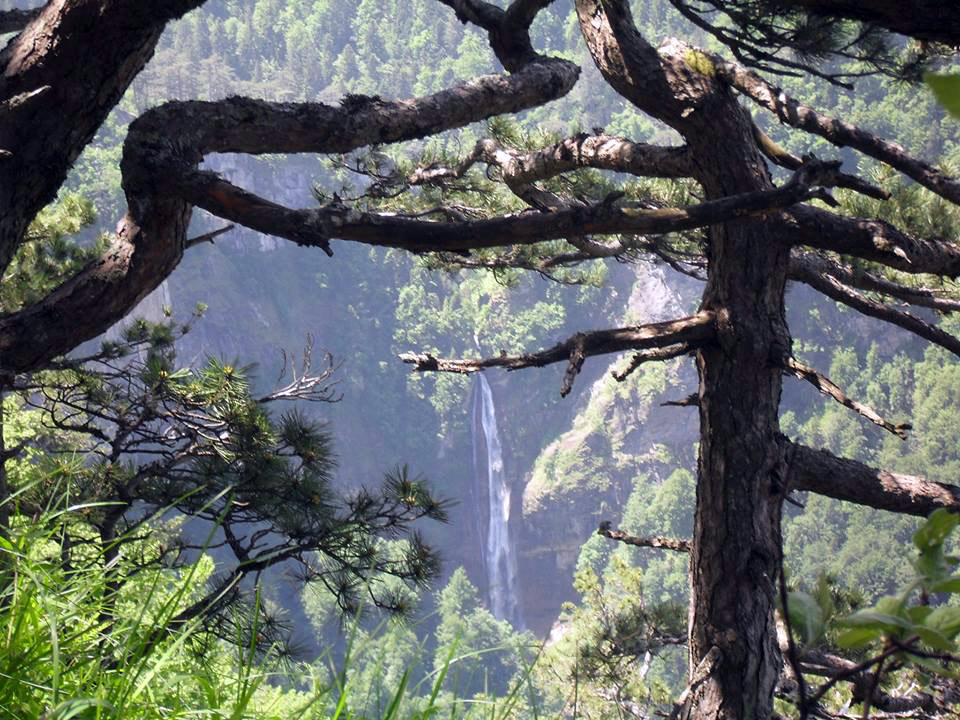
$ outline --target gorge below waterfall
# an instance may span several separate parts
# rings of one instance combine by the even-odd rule
[[[500,438],[492,389],[483,374],[479,373],[473,396],[472,413],[472,437],[474,476],[473,483],[473,496],[478,510],[486,509],[486,522],[478,518],[490,609],[496,618],[509,620],[515,627],[523,627],[518,601],[516,548],[511,538],[510,518],[511,510],[511,490],[504,467],[503,449]],[[481,502],[485,496],[487,503]]]

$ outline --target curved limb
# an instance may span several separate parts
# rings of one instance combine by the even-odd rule
[[[955,203],[960,204],[960,181],[928,163],[912,156],[901,145],[881,138],[842,120],[824,115],[789,96],[780,88],[770,84],[753,71],[709,53],[710,60],[713,64],[719,77],[772,113],[783,123],[824,138],[838,147],[848,146],[891,166],[935,193]]]
[[[688,351],[712,342],[716,334],[714,314],[703,310],[696,315],[668,322],[580,333],[545,350],[517,356],[501,356],[476,360],[438,358],[430,354],[405,353],[400,355],[401,361],[413,365],[416,371],[436,371],[466,374],[496,367],[512,370],[543,366],[560,362],[569,362],[561,392],[562,397],[569,393],[586,357],[630,350],[648,350],[654,348],[673,348],[681,344]],[[668,359],[677,355],[669,353],[659,359]]]

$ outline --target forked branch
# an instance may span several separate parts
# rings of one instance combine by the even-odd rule
[[[777,116],[780,121],[795,128],[820,136],[839,147],[850,147],[891,166],[935,193],[955,203],[960,204],[960,181],[925,161],[912,157],[901,145],[878,137],[842,120],[826,116],[788,96],[782,89],[771,84],[749,69],[715,55],[709,55],[719,77]]]
[[[461,22],[474,24],[488,31],[490,45],[497,57],[507,70],[514,70],[535,59],[537,55],[530,42],[529,29],[537,14],[555,0],[514,0],[506,10],[483,0],[440,0],[440,2],[452,8]]]
[[[948,313],[960,310],[960,300],[947,296],[944,291],[927,287],[914,287],[894,282],[874,273],[849,265],[843,264],[832,259],[815,253],[795,251],[791,258],[791,270],[798,267],[798,274],[803,274],[799,267],[804,266],[811,272],[832,276],[844,285],[861,290],[878,293],[901,301],[908,304],[930,308],[943,313]]]
[[[791,262],[790,271],[791,278],[807,284],[827,296],[864,314],[901,327],[960,356],[960,339],[946,332],[940,328],[919,318],[914,315],[869,298],[856,290],[843,284],[835,275],[819,272],[814,267],[801,262]]]
[[[761,152],[772,162],[781,167],[795,171],[804,163],[803,159],[791,153],[773,140],[754,122],[753,127],[754,138]],[[837,186],[853,190],[869,197],[880,200],[886,200],[890,198],[890,193],[856,176],[844,173],[840,173],[837,178]]]
[[[339,402],[343,395],[336,390],[337,381],[333,379],[334,374],[339,370],[341,363],[336,362],[329,351],[321,350],[322,364],[319,369],[314,369],[314,344],[312,335],[308,335],[300,360],[283,349],[282,354],[283,363],[277,382],[278,388],[257,399],[258,403],[264,404],[274,402],[278,400],[334,403]],[[287,381],[285,385],[279,386],[283,381]]]
[[[907,431],[913,428],[909,423],[894,424],[886,420],[871,408],[849,397],[825,375],[814,369],[801,363],[794,358],[787,358],[786,363],[787,368],[798,378],[807,382],[816,387],[818,391],[857,413],[879,426],[903,439],[908,437]]]
[[[679,343],[679,344],[639,351],[632,356],[628,365],[621,371],[611,371],[611,376],[618,382],[622,382],[643,364],[648,362],[663,361],[690,354],[696,350],[696,346],[689,343]]]
[[[190,210],[187,197],[205,193],[206,203],[256,229],[307,244],[326,247],[324,223],[343,216],[341,206],[322,212],[291,211],[219,180],[215,175],[196,170],[203,155],[216,152],[345,153],[366,145],[414,139],[504,113],[536,106],[567,93],[576,81],[580,69],[562,60],[542,60],[510,75],[482,77],[421,98],[396,103],[352,97],[339,108],[315,103],[273,103],[241,98],[212,102],[169,103],[151,110],[132,123],[125,144],[122,168],[130,211],[120,224],[111,246],[97,262],[91,264],[38,303],[0,318],[0,367],[15,373],[31,371],[109,328],[173,271],[183,255]]]
[[[710,342],[715,337],[714,314],[708,311],[702,311],[696,315],[673,321],[630,327],[580,333],[545,350],[517,356],[502,355],[498,357],[474,360],[464,359],[442,359],[428,353],[405,353],[400,355],[401,360],[414,366],[416,371],[436,371],[466,374],[496,367],[512,370],[534,367],[540,367],[559,362],[569,362],[561,395],[567,394],[586,357],[624,351],[674,347],[681,344],[691,349]]]
[[[538,13],[553,3],[556,0],[514,0],[507,9],[505,15],[505,22],[510,23],[515,23],[526,30],[529,29]]]

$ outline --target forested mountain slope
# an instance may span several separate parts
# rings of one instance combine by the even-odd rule
[[[487,498],[477,496],[476,428],[470,417],[477,381],[464,376],[411,374],[396,354],[413,350],[458,357],[521,353],[594,326],[651,322],[692,312],[700,291],[696,282],[654,262],[593,267],[587,284],[570,286],[520,271],[445,272],[398,251],[336,244],[336,261],[240,228],[191,251],[173,277],[141,310],[155,316],[166,301],[180,314],[202,301],[208,312],[179,344],[181,359],[212,355],[257,364],[260,379],[270,381],[281,364],[281,350],[299,350],[308,334],[339,361],[340,403],[321,410],[333,426],[345,484],[357,485],[400,462],[427,475],[442,494],[459,501],[450,526],[427,531],[446,557],[447,589],[424,604],[439,607],[442,617],[426,620],[432,647],[449,643],[459,613],[497,642],[522,642],[481,610],[488,592],[482,554],[483,532],[467,530]],[[620,384],[610,377],[618,362],[588,368],[568,398],[560,399],[561,366],[526,375],[487,373],[495,401],[512,501],[510,524],[520,566],[520,616],[537,637],[561,636],[578,622],[572,610],[555,626],[563,602],[577,600],[574,573],[585,596],[605,584],[614,598],[641,587],[650,603],[686,603],[686,562],[682,556],[618,545],[594,534],[601,520],[636,534],[689,538],[696,451],[695,409],[660,406],[695,391],[693,363],[686,359],[642,368]],[[127,124],[144,110],[168,98],[219,98],[238,93],[271,99],[338,101],[347,94],[401,98],[438,90],[458,79],[498,70],[482,34],[428,0],[211,0],[167,29],[154,58],[73,169],[68,186],[93,200],[105,227],[121,208],[118,162]],[[904,332],[855,315],[800,288],[793,288],[791,311],[798,357],[829,371],[830,377],[892,420],[914,423],[909,440],[895,438],[796,383],[787,385],[783,433],[881,467],[955,483],[960,456],[960,370],[943,350],[928,348]],[[813,496],[786,511],[787,566],[795,582],[812,587],[821,574],[870,600],[893,590],[907,571],[907,559],[894,549],[907,544],[917,521]],[[860,80],[856,94],[806,77],[785,82],[796,94],[882,136],[894,135],[911,150],[950,161],[960,148],[960,123],[949,119],[923,89],[874,78]],[[607,132],[649,142],[671,142],[675,133],[632,110],[607,84],[583,80],[560,101],[524,114],[523,128],[542,133]],[[314,189],[348,196],[364,182],[325,160],[309,158],[217,156],[209,164],[240,185],[293,208],[316,203]],[[537,46],[577,61],[587,78],[596,73],[568,4],[556,3],[542,12],[532,31]],[[636,22],[646,36],[660,40],[674,34],[710,47],[710,39],[678,17],[666,0],[633,2]],[[960,227],[956,212],[904,193],[901,215],[913,226]],[[462,151],[488,130],[484,125],[445,135],[416,148],[437,155]],[[379,642],[394,643],[394,669],[417,658],[417,634],[403,628]],[[657,682],[676,683],[680,671],[668,652]],[[306,614],[321,627],[329,606],[308,598]],[[792,152],[835,155],[825,141],[812,141]],[[219,226],[200,212],[194,221],[197,234]],[[500,682],[517,668],[505,662],[490,673]],[[770,136],[787,144],[786,133],[770,124]]]
[[[646,268],[613,267],[603,289],[562,287],[535,276],[427,272],[409,257],[389,251],[340,246],[336,263],[245,230],[237,230],[189,255],[166,291],[175,310],[208,303],[207,316],[183,342],[183,358],[219,355],[257,363],[266,378],[278,367],[280,349],[298,350],[307,333],[344,363],[340,381],[345,400],[330,411],[346,473],[355,483],[376,474],[385,463],[413,461],[453,498],[469,498],[469,381],[455,377],[412,376],[394,358],[397,352],[413,349],[454,356],[475,350],[514,352],[546,344],[604,318],[612,324],[650,312],[649,303],[690,306],[689,281],[665,268],[656,271],[672,296],[636,297],[650,282]],[[237,93],[269,98],[335,101],[347,93],[404,97],[440,89],[456,78],[494,71],[496,66],[479,31],[434,8],[431,2],[216,0],[169,28],[155,57],[74,170],[70,185],[94,200],[104,221],[115,216],[119,201],[118,158],[126,121],[166,98],[215,98]],[[657,402],[685,395],[690,377],[650,367],[635,382],[656,389],[616,389],[650,394],[651,417],[618,417],[611,382],[579,383],[571,398],[559,400],[557,370],[524,377],[494,377],[515,491],[526,516],[521,532],[538,585],[526,597],[561,595],[540,592],[539,583],[569,583],[571,549],[588,538],[599,518],[613,520],[623,492],[647,493],[646,484],[691,466],[693,436],[677,431],[624,446],[623,433],[636,435],[641,425],[686,427],[683,408],[657,408]],[[865,78],[854,93],[813,81],[788,81],[800,95],[880,134],[894,134],[925,155],[949,156],[958,141],[957,128],[921,89]],[[881,390],[877,379],[923,350],[894,330],[861,319],[863,343],[849,347],[850,337],[829,335],[837,309],[802,305],[796,315],[812,314],[799,338],[811,359],[830,358],[834,377],[854,379],[868,355],[874,405],[913,417],[914,393],[944,394],[942,387],[905,372],[900,383]],[[803,391],[795,393],[787,427],[868,461],[898,460],[889,467],[919,472],[926,456],[942,468],[949,459],[932,455],[923,423],[907,444],[888,438]],[[567,98],[527,114],[528,126],[553,131],[599,127],[640,140],[662,142],[672,133],[629,109],[605,84],[581,82]],[[314,182],[331,191],[352,179],[308,158],[221,158],[212,164],[245,186],[293,207],[309,204]],[[533,37],[547,49],[575,58],[587,74],[594,73],[569,10],[559,3],[541,14]],[[701,33],[679,18],[666,1],[635,3],[635,18],[642,31],[655,39],[675,35],[706,43]],[[846,536],[871,544],[840,518],[831,540],[833,553],[856,555],[859,566],[884,565],[882,548],[874,559],[847,547]],[[859,509],[853,514],[902,540],[910,522]],[[473,128],[430,143],[436,152],[469,146],[483,128]],[[475,550],[443,540],[451,564],[476,564]],[[876,593],[887,571],[864,569],[851,578]],[[577,516],[575,533],[555,536],[548,517]],[[535,610],[532,626],[546,631],[557,605]],[[637,470],[636,458],[657,456],[657,472],[651,477]],[[808,556],[821,558],[829,527],[811,519],[824,533]],[[800,513],[789,539],[809,543]],[[270,252],[268,271],[248,257]],[[884,391],[904,399],[888,406]],[[794,152],[818,152],[817,142]]]

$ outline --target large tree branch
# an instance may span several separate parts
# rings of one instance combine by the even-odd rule
[[[647,177],[683,178],[693,176],[693,166],[687,146],[675,147],[665,147],[633,142],[624,138],[601,134],[595,135],[581,135],[561,141],[547,148],[527,154],[512,152],[506,163],[497,163],[512,182],[527,183],[549,178],[564,172],[583,167],[588,167]]]
[[[792,170],[798,169],[803,163],[803,159],[791,153],[773,140],[754,122],[753,127],[754,137],[760,150],[770,161],[779,166]],[[890,198],[890,193],[856,176],[842,173],[837,177],[837,186],[850,189],[878,200],[886,200]]]
[[[960,276],[960,245],[940,238],[931,239],[915,238],[882,221],[844,216],[810,205],[798,205],[785,210],[777,220],[777,236],[785,242],[831,251],[880,263],[889,267],[912,274],[927,273],[951,277]]]
[[[366,145],[423,137],[483,119],[540,105],[568,92],[580,70],[570,62],[540,57],[530,51],[524,23],[534,15],[534,2],[507,21],[502,10],[489,4],[470,2],[503,20],[497,53],[513,75],[482,78],[418,100],[385,103],[376,98],[349,96],[341,109],[312,103],[290,104],[234,99],[216,103],[172,103],[147,113],[130,127],[122,167],[129,211],[118,228],[113,246],[102,258],[35,305],[0,319],[0,366],[17,372],[32,369],[107,329],[168,275],[181,259],[191,208],[184,198],[172,191],[167,171],[185,179],[209,152],[346,152]],[[52,198],[68,168],[151,54],[166,20],[202,4],[203,0],[170,0],[150,4],[125,0],[65,0],[47,5],[37,20],[0,55],[0,101],[16,99],[16,109],[0,114],[0,147],[7,151],[0,160],[0,268],[10,259],[34,213]],[[261,228],[272,207],[253,205],[235,212],[249,219],[252,227]],[[309,230],[285,232],[285,237],[318,239]],[[82,82],[68,76],[79,69],[85,73]],[[88,47],[100,47],[92,64]],[[227,192],[221,199],[227,204],[237,200]],[[75,117],[72,123],[62,123],[64,115]]]
[[[125,160],[150,166],[153,161],[194,163],[207,153],[344,153],[366,146],[422,138],[498,115],[515,113],[563,97],[579,79],[579,67],[564,60],[542,58],[511,74],[482,76],[420,98],[387,102],[376,96],[347,95],[338,107],[316,103],[282,103],[239,97],[214,102],[172,101],[148,111],[133,123],[125,148]]]
[[[498,169],[504,182],[511,186],[545,180],[566,172],[587,167],[648,177],[663,177],[674,178],[689,177],[694,173],[688,147],[665,147],[633,142],[624,138],[600,134],[595,135],[581,134],[558,142],[551,146],[540,150],[524,153],[511,148],[505,148],[491,138],[478,141],[472,152],[455,166],[450,167],[433,164],[417,169],[405,179],[411,185],[438,183],[463,177],[478,161]]]
[[[686,73],[683,67],[664,58],[638,31],[634,23],[629,4],[622,0],[576,0],[576,9],[581,32],[597,67],[608,84],[630,102],[645,112],[679,130],[689,125],[685,120],[697,102],[689,90],[704,88],[704,83]],[[675,77],[678,72],[686,74],[681,78]]]
[[[791,257],[791,268],[805,268],[822,275],[831,275],[844,285],[866,291],[879,293],[913,305],[930,308],[945,313],[960,311],[960,301],[947,296],[940,290],[932,288],[903,285],[857,267],[844,264],[819,254],[795,250]]]
[[[687,147],[662,147],[632,142],[626,139],[607,136],[601,133],[593,136],[582,134],[559,142],[548,148],[527,153],[504,147],[492,139],[480,140],[469,155],[455,166],[447,167],[435,164],[417,169],[404,180],[408,185],[443,184],[461,178],[478,162],[497,169],[505,185],[520,199],[535,209],[553,212],[585,207],[584,200],[565,197],[551,191],[541,189],[535,183],[581,167],[604,169],[644,176],[669,177],[687,177],[693,174],[694,165]],[[608,245],[584,236],[567,236],[566,240],[577,248],[584,259],[622,256],[640,245],[635,239],[621,238]]]
[[[798,657],[800,669],[802,673],[845,682],[852,685],[852,700],[856,703],[862,703],[870,693],[872,706],[886,713],[908,713],[913,710],[922,709],[932,713],[946,709],[931,695],[922,691],[903,696],[893,695],[876,688],[871,688],[873,684],[873,675],[859,663],[847,659],[830,653],[807,649]]]
[[[880,138],[844,121],[823,115],[788,96],[781,88],[774,86],[749,69],[715,55],[709,55],[719,76],[759,104],[772,112],[783,122],[791,126],[822,137],[840,147],[848,146],[893,167],[930,190],[955,203],[960,204],[960,181],[926,162],[913,157],[899,144]]]
[[[644,537],[634,536],[619,530],[611,529],[611,522],[605,521],[598,526],[597,535],[621,542],[630,546],[670,550],[678,552],[689,552],[691,547],[691,541],[687,540],[656,536]]]
[[[786,368],[798,378],[811,384],[822,394],[832,398],[840,404],[857,413],[879,426],[903,439],[908,439],[907,431],[913,428],[907,423],[896,424],[889,422],[870,407],[849,397],[834,383],[825,375],[793,358],[789,358],[786,363]]]
[[[824,450],[817,450],[791,442],[788,454],[788,488],[792,490],[809,491],[833,498],[888,511],[925,517],[938,508],[960,510],[960,487],[931,481],[923,477],[900,474],[873,468],[857,461],[838,457]]]
[[[822,185],[832,185],[836,163],[816,163],[806,166],[781,188],[738,194],[685,207],[654,209],[621,207],[609,202],[588,206],[569,207],[555,212],[525,212],[491,219],[463,222],[435,222],[399,216],[361,212],[338,203],[332,203],[316,210],[291,210],[259,197],[227,182],[213,173],[156,163],[153,175],[166,178],[168,192],[179,194],[183,199],[216,215],[256,230],[292,240],[300,244],[326,248],[331,237],[373,245],[405,249],[412,252],[453,251],[527,244],[586,235],[629,234],[661,234],[683,231],[771,212],[822,195]]]
[[[483,0],[438,0],[443,4],[452,8],[461,22],[474,24],[487,31],[490,45],[499,60],[507,70],[516,70],[538,57],[531,44],[529,34],[530,27],[539,12],[551,4],[555,0],[514,0],[506,10]]]
[[[36,369],[54,357],[105,331],[170,274],[181,258],[190,216],[189,199],[203,187],[205,204],[254,228],[309,244],[325,246],[333,223],[352,217],[342,206],[318,211],[287,211],[195,168],[205,154],[212,152],[346,152],[369,144],[418,138],[504,113],[539,105],[566,93],[577,79],[579,68],[562,60],[537,62],[512,75],[483,77],[423,98],[394,102],[349,97],[341,108],[312,103],[270,103],[239,98],[213,103],[170,103],[149,111],[131,125],[121,166],[129,209],[109,249],[101,258],[34,305],[0,319],[0,367],[16,373]],[[377,223],[363,225],[362,237],[376,237],[381,228]]]
[[[679,345],[695,348],[711,341],[715,335],[714,316],[712,312],[702,311],[696,315],[673,321],[637,326],[580,333],[545,350],[516,356],[501,355],[497,357],[475,360],[438,358],[428,353],[403,353],[399,359],[414,366],[416,371],[436,371],[466,374],[496,367],[512,370],[534,367],[540,367],[559,362],[569,363],[561,394],[565,396],[571,389],[573,380],[579,372],[585,357],[625,351],[667,347]]]
[[[504,11],[497,6],[482,0],[440,0],[438,1],[454,10],[458,19],[464,24],[471,23],[490,32],[496,32],[504,16]]]
[[[7,267],[35,214],[54,199],[71,166],[151,56],[167,22],[203,4],[204,0],[173,0],[141,2],[130,0],[60,0],[46,3],[29,24],[0,53],[0,273]]]
[[[622,382],[642,365],[649,362],[664,361],[690,354],[696,350],[696,346],[688,343],[679,344],[639,351],[631,357],[629,363],[624,369],[619,371],[615,370],[611,371],[611,376],[618,382]]]
[[[551,5],[556,0],[514,0],[507,9],[505,15],[505,21],[509,23],[513,23],[521,27],[525,30],[529,29],[539,12]]]
[[[960,339],[929,323],[909,313],[869,298],[851,287],[844,284],[835,275],[820,271],[814,264],[806,262],[803,257],[795,256],[791,258],[790,277],[806,284],[834,300],[853,308],[861,313],[901,327],[960,356]]]

